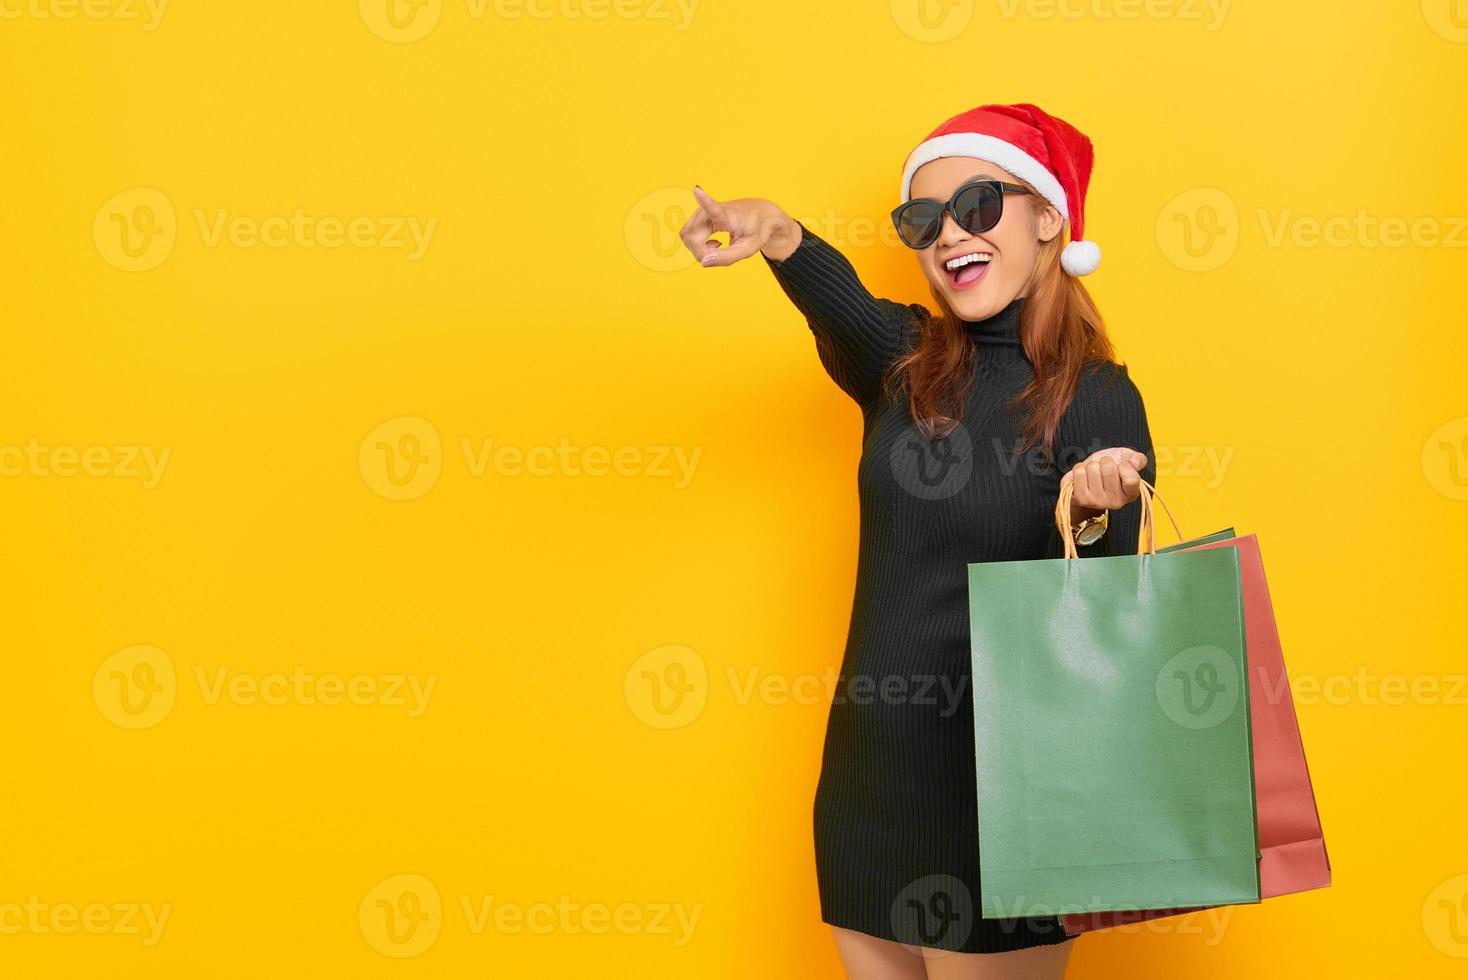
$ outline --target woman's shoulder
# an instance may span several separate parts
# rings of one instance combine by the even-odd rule
[[[1102,358],[1093,358],[1083,364],[1072,399],[1060,420],[1060,431],[1068,443],[1087,443],[1096,438],[1118,438],[1124,433],[1142,432],[1147,426],[1145,405],[1141,393],[1131,377],[1127,364]],[[1111,442],[1097,448],[1119,445],[1124,442]]]
[[[1103,358],[1092,358],[1083,363],[1078,379],[1073,403],[1084,400],[1088,402],[1117,400],[1140,403],[1141,399],[1140,392],[1132,378],[1127,364]]]

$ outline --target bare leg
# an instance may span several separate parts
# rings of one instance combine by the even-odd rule
[[[981,954],[957,953],[934,949],[924,950],[927,980],[1063,980],[1069,955],[1074,945],[1073,940],[1060,943],[1001,953]]]
[[[833,926],[832,930],[843,968],[849,980],[928,980],[923,957],[901,944],[855,931]]]

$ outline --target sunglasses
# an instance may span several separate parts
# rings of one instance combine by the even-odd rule
[[[947,203],[925,198],[911,200],[894,209],[891,216],[900,238],[910,248],[920,250],[934,244],[941,231],[945,212],[951,214],[959,226],[973,235],[992,229],[1002,218],[1005,193],[1030,194],[1028,187],[992,179],[981,179],[962,185]]]

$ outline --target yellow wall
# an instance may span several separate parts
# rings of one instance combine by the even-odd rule
[[[1463,4],[1094,0],[849,3],[426,0],[352,4],[0,0],[0,250],[4,279],[0,505],[6,618],[0,712],[8,793],[0,812],[0,972],[17,976],[379,976],[836,977],[837,966],[817,909],[808,818],[825,720],[825,683],[842,650],[854,571],[859,413],[822,373],[806,328],[759,259],[728,271],[691,269],[674,239],[697,181],[718,197],[770,197],[842,247],[879,295],[926,301],[916,265],[885,229],[905,152],[943,118],[983,101],[1033,101],[1081,126],[1099,150],[1086,228],[1106,254],[1092,287],[1147,402],[1167,500],[1192,534],[1229,524],[1260,534],[1337,880],[1335,887],[1169,930],[1083,940],[1073,976],[1454,976],[1468,954],[1468,865],[1460,765],[1468,707],[1462,646],[1468,518],[1468,386],[1464,386],[1468,20]],[[676,710],[651,702],[650,674],[688,689]]]

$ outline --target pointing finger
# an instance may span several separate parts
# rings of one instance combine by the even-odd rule
[[[709,195],[698,185],[694,185],[693,194],[700,207],[707,215],[716,230],[729,231],[727,214],[723,206]]]

